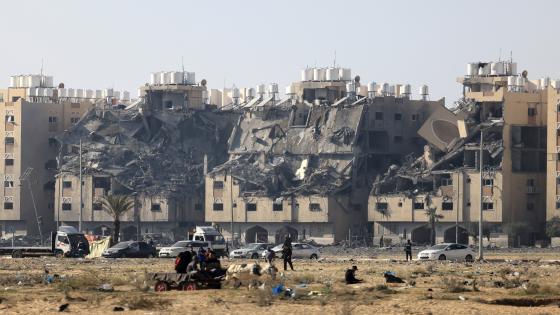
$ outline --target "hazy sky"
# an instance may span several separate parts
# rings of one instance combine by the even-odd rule
[[[300,69],[308,66],[332,66],[335,52],[337,65],[352,68],[353,75],[359,74],[364,82],[411,83],[415,95],[420,84],[429,84],[431,100],[446,96],[448,105],[460,95],[461,89],[455,78],[466,73],[466,62],[482,60],[486,61],[509,57],[512,50],[519,71],[527,69],[531,78],[545,76],[560,77],[559,2],[555,1],[321,1],[141,1],[137,0],[55,1],[2,1],[2,48],[0,52],[0,81],[2,86],[8,86],[10,74],[38,73],[43,59],[45,72],[55,77],[55,82],[65,82],[67,87],[99,89],[109,87],[129,90],[136,96],[137,87],[149,80],[149,73],[162,70],[181,70],[181,57],[187,70],[196,72],[197,80],[207,79],[211,87],[220,88],[234,84],[239,87],[253,86],[259,83],[279,82],[282,92],[287,84],[300,78]]]

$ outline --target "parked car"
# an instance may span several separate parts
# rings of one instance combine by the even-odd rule
[[[120,242],[103,252],[102,256],[106,258],[149,258],[156,257],[156,251],[155,247],[149,245],[143,241],[127,241],[125,242]]]
[[[314,259],[318,259],[320,255],[319,253],[319,249],[309,244],[301,243],[292,243],[292,258]],[[275,253],[277,258],[281,257],[282,253],[282,244],[276,246],[272,249]],[[262,258],[265,258],[267,253],[265,250],[261,255]]]
[[[458,260],[473,261],[475,256],[475,252],[467,246],[462,244],[452,243],[441,243],[443,244],[438,244],[431,247],[418,253],[418,260]]]
[[[250,243],[243,247],[235,250],[231,251],[229,255],[230,258],[246,258],[257,259],[261,256],[263,251],[266,251],[267,248],[272,245],[265,243]]]
[[[195,252],[200,247],[206,248],[205,249],[209,247],[209,243],[200,241],[185,240],[183,241],[179,241],[168,247],[164,247],[160,249],[159,253],[159,257],[163,258],[166,257],[176,257],[180,253],[192,249],[190,248],[194,248]]]

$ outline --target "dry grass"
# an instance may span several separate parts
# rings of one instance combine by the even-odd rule
[[[451,277],[446,277],[442,278],[442,289],[446,292],[453,293],[457,293],[469,291],[464,285],[463,282],[462,282],[455,278]]]
[[[309,273],[305,273],[303,274],[298,274],[293,277],[293,281],[296,283],[301,284],[310,284],[316,282],[316,276],[313,274]]]
[[[121,304],[125,305],[131,310],[164,310],[168,308],[172,303],[168,300],[158,298],[154,298],[144,295],[140,296],[136,296],[128,298],[121,300]]]

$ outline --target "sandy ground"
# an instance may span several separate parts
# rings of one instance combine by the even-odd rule
[[[68,304],[66,311],[71,313],[102,314],[121,308],[127,313],[150,314],[184,313],[233,314],[253,314],[265,312],[269,314],[402,314],[560,314],[560,264],[552,260],[559,257],[558,253],[544,250],[521,252],[490,252],[487,257],[495,261],[483,263],[425,262],[406,262],[394,259],[401,258],[400,252],[380,253],[369,257],[327,256],[318,261],[294,261],[296,271],[287,271],[275,281],[267,281],[265,289],[233,288],[229,285],[220,290],[202,290],[194,292],[176,291],[157,293],[153,292],[153,282],[146,279],[149,272],[173,272],[173,259],[98,259],[92,260],[44,258],[26,258],[22,259],[0,258],[0,314],[45,314],[58,312],[60,305]],[[347,285],[342,282],[345,269],[356,264],[358,269],[357,277],[366,280],[360,285]],[[296,297],[272,296],[270,287],[282,280],[286,286],[296,290]],[[382,273],[390,269],[409,284],[386,284]],[[45,269],[63,277],[50,284],[43,283]],[[114,287],[115,292],[100,292],[97,287],[107,282]],[[512,303],[545,304],[531,307],[511,306]],[[235,264],[251,260],[236,260]],[[233,261],[224,261],[225,266]]]

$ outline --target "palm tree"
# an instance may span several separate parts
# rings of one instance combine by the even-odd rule
[[[435,237],[436,239],[435,232],[435,227],[436,223],[439,219],[443,218],[443,215],[436,213],[437,207],[429,206],[426,210],[426,215],[427,215],[430,226],[431,231],[430,242],[432,246],[435,245]]]
[[[113,236],[111,241],[112,245],[116,244],[119,240],[120,224],[120,218],[127,212],[134,207],[134,201],[125,195],[120,195],[108,195],[104,196],[101,200],[102,206],[105,211],[112,216],[113,220],[114,229],[113,230]]]

